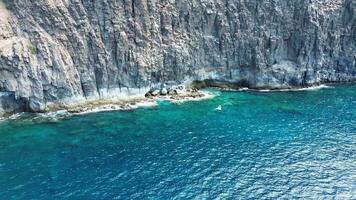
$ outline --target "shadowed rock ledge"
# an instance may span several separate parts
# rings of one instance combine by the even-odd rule
[[[40,112],[46,110],[48,104],[76,103],[108,98],[129,98],[143,95],[158,84],[176,85],[181,84],[200,86],[221,86],[232,87],[247,86],[253,88],[282,88],[301,87],[331,82],[347,82],[356,80],[356,45],[355,0],[297,0],[293,1],[277,0],[256,1],[252,0],[110,0],[87,1],[71,0],[66,1],[58,0],[0,0],[0,115],[25,111]]]

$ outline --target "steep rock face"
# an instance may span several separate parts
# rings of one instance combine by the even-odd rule
[[[355,0],[297,0],[293,1],[275,0],[96,0],[0,0],[0,114],[29,110],[34,111],[43,111],[48,103],[84,101],[88,99],[123,97],[145,93],[154,83],[174,84],[209,79],[246,85],[257,88],[286,88],[296,86],[304,86],[326,82],[352,81],[356,79],[356,45]]]

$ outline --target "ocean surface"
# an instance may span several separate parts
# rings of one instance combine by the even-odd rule
[[[165,101],[158,102],[158,106],[124,111],[104,112],[73,116],[62,114],[46,116],[25,114],[13,119],[0,122],[0,199],[163,199],[316,199],[356,199],[356,85],[341,85],[315,90],[288,92],[246,92],[210,90],[218,96],[211,99],[176,104]],[[222,109],[215,110],[220,104]]]

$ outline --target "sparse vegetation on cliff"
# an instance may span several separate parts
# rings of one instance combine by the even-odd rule
[[[28,47],[31,53],[34,55],[38,54],[38,50],[37,46],[31,43]]]

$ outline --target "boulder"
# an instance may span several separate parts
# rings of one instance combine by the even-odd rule
[[[152,96],[151,92],[147,92],[145,95],[145,97],[150,98],[148,97],[152,97]]]
[[[172,96],[173,95],[177,95],[177,91],[173,89],[171,89],[167,92],[169,93],[167,94]]]
[[[160,92],[161,95],[167,95],[168,93],[167,89],[166,88],[162,88]]]
[[[178,94],[185,94],[187,92],[185,86],[183,85],[178,85],[178,87],[177,85],[175,89],[177,93]]]
[[[29,110],[32,112],[44,112],[45,108],[45,105],[37,98],[30,98],[29,101]]]
[[[154,90],[155,91],[151,92],[151,95],[154,96],[158,96],[160,94],[160,90]]]

